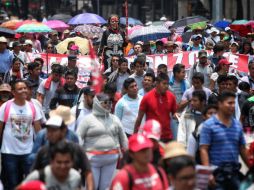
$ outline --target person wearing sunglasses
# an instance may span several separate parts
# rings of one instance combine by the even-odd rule
[[[187,51],[199,51],[203,49],[204,48],[202,44],[202,35],[200,34],[194,34],[194,36],[193,34],[191,38],[192,44],[193,45],[190,45],[187,49]]]
[[[116,167],[119,155],[121,154],[121,150],[125,151],[127,148],[128,141],[126,136],[123,130],[123,127],[119,119],[114,115],[110,113],[111,109],[111,103],[110,99],[108,95],[104,93],[100,93],[95,96],[93,100],[93,104],[92,113],[84,117],[82,121],[78,126],[77,130],[77,134],[80,140],[80,143],[83,147],[87,155],[90,162],[95,184],[95,189],[107,189],[110,185],[113,175],[116,171]]]

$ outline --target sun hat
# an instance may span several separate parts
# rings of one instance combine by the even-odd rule
[[[62,117],[57,115],[54,115],[50,117],[45,124],[47,126],[45,127],[60,128],[62,125],[63,119]]]
[[[0,42],[4,43],[8,43],[7,39],[3,36],[0,37]]]
[[[160,140],[161,134],[161,124],[156,120],[152,119],[147,121],[146,122],[143,126],[142,134],[149,138],[154,139],[158,141]]]
[[[31,40],[27,39],[27,41],[26,39],[24,44],[27,45],[33,45],[33,42]]]
[[[166,144],[165,143],[164,149],[164,153],[165,151],[163,158],[164,159],[172,158],[175,157],[179,156],[188,155],[188,154],[183,144],[175,141],[171,141],[173,142],[170,142]]]
[[[75,117],[71,114],[71,110],[70,107],[65,106],[61,105],[60,105],[54,110],[50,111],[49,116],[52,117],[55,115],[57,115],[61,117],[62,117],[63,120],[66,125],[68,125],[74,122],[75,121]]]
[[[129,139],[129,150],[133,152],[137,152],[144,149],[148,148],[152,148],[153,147],[153,143],[150,139],[145,136],[141,134],[136,134],[132,135]]]
[[[11,86],[9,84],[5,83],[3,84],[1,84],[0,87],[0,92],[11,92]]]

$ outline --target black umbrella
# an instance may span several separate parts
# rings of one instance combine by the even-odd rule
[[[0,27],[0,36],[4,36],[8,38],[11,38],[15,36],[16,32],[12,30],[6,28]]]
[[[208,19],[202,16],[193,16],[191,17],[187,17],[176,21],[172,26],[172,28],[176,28],[189,25],[190,24],[191,24],[204,21],[208,21]]]
[[[73,17],[71,15],[63,14],[56,14],[54,15],[47,20],[58,20],[62,21],[66,23],[68,23],[68,21]]]

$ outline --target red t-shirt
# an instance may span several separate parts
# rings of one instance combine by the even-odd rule
[[[146,120],[153,119],[157,120],[161,124],[162,128],[161,138],[164,139],[171,140],[173,137],[170,126],[170,113],[174,114],[175,113],[177,108],[175,96],[169,91],[168,91],[163,95],[161,95],[157,93],[155,87],[154,89],[147,93],[143,98],[141,102],[140,107],[139,109],[145,112],[146,116]]]
[[[148,190],[146,189],[153,190],[165,190],[169,188],[168,183],[166,175],[164,171],[160,168],[159,169],[162,176],[163,181],[152,164],[148,164],[149,171],[144,173],[138,173],[134,167],[130,164],[131,165],[126,165],[123,169],[119,171],[113,180],[111,185],[110,190],[130,190],[129,176],[126,170],[131,174],[132,180],[132,190]]]

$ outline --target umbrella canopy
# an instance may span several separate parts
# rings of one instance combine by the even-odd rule
[[[21,33],[43,33],[50,32],[53,30],[46,25],[42,23],[33,23],[31,24],[25,24],[19,27],[16,31],[16,32]]]
[[[75,37],[71,38],[68,38],[58,44],[56,47],[57,52],[61,54],[64,54],[67,50],[68,43],[72,41],[79,47],[80,53],[81,51],[82,55],[84,55],[89,53],[89,41],[87,39],[79,37]]]
[[[0,36],[4,36],[8,38],[14,37],[16,32],[12,30],[6,28],[0,27]]]
[[[188,17],[175,21],[175,22],[172,26],[172,28],[176,28],[178,27],[185,26],[195,23],[204,21],[208,21],[209,20],[202,16],[191,16],[193,17]]]
[[[166,21],[153,21],[151,25],[154,26],[163,26],[165,22]]]
[[[100,16],[92,13],[85,13],[77,15],[76,16],[69,20],[68,24],[72,25],[89,24],[102,24],[106,23],[106,20]]]
[[[103,30],[101,27],[99,27],[91,25],[81,25],[74,28],[75,33],[76,32],[80,32],[85,36],[89,38],[93,38],[94,36],[98,36],[100,38],[102,36]]]
[[[50,20],[58,20],[62,21],[66,23],[68,23],[68,21],[73,17],[71,15],[63,14],[56,14],[51,17],[47,19]]]
[[[170,33],[170,32],[166,27],[162,26],[147,26],[149,27],[144,27],[137,30],[133,31],[129,37],[129,39],[133,42],[141,41],[145,42],[152,41],[166,37],[168,37]]]
[[[200,22],[199,22],[188,25],[188,27],[192,29],[192,30],[199,29],[205,29],[207,25],[208,24],[204,21]]]
[[[1,24],[0,27],[7,28],[7,29],[16,30],[17,28],[16,24],[17,25],[18,22],[19,24],[20,20],[10,20],[8,21],[7,21]]]
[[[44,23],[45,24],[50,28],[59,32],[63,32],[64,30],[69,28],[69,25],[65,24],[63,21],[55,20],[51,20]]]
[[[214,26],[220,28],[224,30],[225,28],[229,26],[230,22],[225,20],[221,20],[219,21],[215,23],[214,22]]]
[[[237,20],[233,22],[231,23],[233,24],[229,25],[231,29],[232,30],[236,32],[239,32],[239,35],[244,37],[245,35],[246,37],[247,33],[252,32],[251,25],[248,25],[249,21],[245,20]]]
[[[132,32],[139,29],[143,28],[143,26],[138,25],[136,26],[135,26],[131,28],[128,29],[128,35],[131,35]]]
[[[167,28],[171,27],[174,23],[174,21],[166,21],[164,24],[165,27]]]
[[[130,17],[128,17],[128,25],[133,25],[134,26],[139,25],[143,25],[143,24],[140,20]],[[125,25],[126,25],[126,17],[121,17],[120,20],[120,24]]]
[[[35,20],[23,20],[25,21],[21,21],[16,24],[16,28],[14,29],[17,29],[21,26],[25,24],[30,24],[39,23]]]

